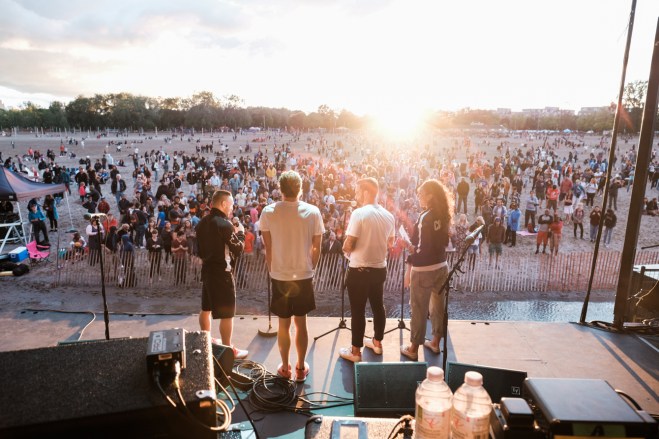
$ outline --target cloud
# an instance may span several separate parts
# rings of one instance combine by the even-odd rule
[[[45,93],[63,96],[74,96],[81,93],[90,93],[97,92],[86,79],[94,72],[111,72],[114,68],[112,63],[102,61],[94,62],[84,59],[77,58],[66,54],[57,54],[41,51],[25,51],[0,48],[0,85],[28,93]]]
[[[12,0],[0,0],[0,9],[4,11],[0,18],[0,42],[15,39],[29,41],[31,46],[41,49],[57,51],[72,46],[94,46],[107,47],[142,44],[153,40],[161,31],[180,32],[182,36],[192,33],[203,33],[218,37],[226,37],[240,32],[247,24],[247,15],[242,8],[226,1],[200,0],[185,2],[173,0],[143,0],[139,2],[128,2],[105,0],[96,0],[92,2],[81,0],[53,0],[46,2],[35,0],[18,1]]]

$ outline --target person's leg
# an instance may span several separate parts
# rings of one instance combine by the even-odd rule
[[[583,239],[584,230],[583,223],[579,223],[580,235],[580,239]]]
[[[199,320],[200,330],[205,331],[211,331],[211,321],[212,323],[211,315],[211,311],[201,311],[199,315]]]
[[[367,273],[354,268],[348,268],[346,279],[346,287],[348,291],[351,313],[352,352],[358,355],[363,344],[363,340],[366,322],[365,313],[366,304],[368,299],[368,284],[366,281]]]
[[[577,238],[577,230],[578,224],[575,222],[573,225],[573,230],[574,238]]]
[[[278,346],[282,362],[282,370],[289,370],[289,359],[291,340],[290,336],[290,332],[291,318],[283,318],[279,317],[277,341],[278,341]]]
[[[219,327],[220,335],[223,344],[227,346],[232,346],[231,339],[232,339],[233,323],[233,317],[228,318],[224,318],[220,319]]]
[[[308,336],[307,319],[306,314],[302,316],[294,316],[293,319],[295,326],[295,345],[297,357],[296,369],[301,370],[305,369],[305,362],[308,346]],[[289,347],[290,345],[290,337],[289,339]]]
[[[376,269],[372,274],[371,285],[370,285],[368,298],[373,315],[374,333],[373,339],[378,342],[381,342],[383,338],[386,321],[386,313],[383,298],[383,288],[386,277],[386,269]]]
[[[439,291],[448,276],[448,267],[443,267],[435,271],[431,272],[434,279],[430,292],[430,299],[429,308],[432,333],[432,337],[431,346],[439,348],[439,343],[442,336],[444,336],[445,312],[445,295],[444,291]]]
[[[418,346],[423,344],[425,340],[426,329],[429,306],[430,296],[432,289],[432,281],[427,274],[433,272],[418,272],[412,271],[411,275],[410,290],[411,319],[410,322],[410,343],[411,341],[410,352],[417,352]]]

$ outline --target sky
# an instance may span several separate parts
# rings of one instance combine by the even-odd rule
[[[515,111],[550,106],[577,110],[584,106],[604,106],[616,101],[620,83],[631,1],[615,0],[229,0],[0,0],[0,100],[8,107],[31,101],[46,108],[53,99],[67,103],[79,95],[126,92],[152,97],[189,97],[200,91],[212,91],[216,97],[239,95],[247,106],[282,107],[310,112],[324,104],[337,111],[346,109],[360,115],[415,114],[429,110],[485,109],[510,108]],[[648,80],[659,8],[658,0],[638,0],[626,80]]]

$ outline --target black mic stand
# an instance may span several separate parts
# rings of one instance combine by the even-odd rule
[[[318,340],[318,339],[335,331],[342,329],[346,329],[351,330],[351,328],[347,327],[345,316],[345,300],[346,280],[348,260],[342,253],[341,258],[342,273],[341,280],[341,318],[339,323],[337,327],[318,336],[314,337],[314,341]],[[346,226],[347,212],[344,211],[343,226],[343,237],[345,243],[346,235]]]
[[[405,282],[404,282],[406,267],[405,269],[406,259],[406,250],[404,249],[402,254],[403,258],[402,260],[403,262],[402,278],[401,287],[401,297],[400,312],[400,316],[398,321],[398,325],[396,327],[384,332],[385,335],[396,330],[397,329],[403,330],[404,329],[410,331],[406,326],[404,319],[404,308],[405,286]]]
[[[106,340],[110,340],[109,325],[109,313],[107,303],[106,293],[105,286],[105,279],[103,251],[103,245],[101,237],[101,227],[98,215],[97,217],[92,217],[92,224],[95,224],[97,229],[96,239],[97,239],[99,247],[99,258],[101,273],[101,290],[102,294],[104,315],[105,329],[105,334]]]
[[[447,350],[448,328],[448,315],[449,293],[451,287],[450,282],[456,271],[463,273],[465,272],[461,269],[461,265],[473,240],[471,242],[465,243],[466,245],[457,261],[453,266],[440,290],[439,294],[442,294],[442,290],[446,292],[445,299],[443,329],[443,350],[442,369],[446,370],[447,357],[448,353]],[[480,234],[481,226],[476,232]]]

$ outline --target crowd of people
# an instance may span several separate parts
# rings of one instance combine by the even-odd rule
[[[486,243],[489,267],[499,270],[504,262],[503,246],[516,247],[519,230],[536,236],[536,253],[558,254],[565,225],[573,225],[573,239],[584,239],[584,223],[590,225],[589,238],[594,242],[600,222],[604,225],[604,245],[610,245],[617,222],[618,193],[634,184],[635,147],[617,155],[609,191],[609,206],[600,206],[609,163],[602,150],[584,153],[583,144],[574,139],[559,137],[534,139],[536,146],[480,137],[452,139],[450,147],[437,151],[430,146],[393,148],[354,134],[330,143],[324,136],[308,137],[302,150],[290,146],[301,137],[285,138],[281,133],[259,139],[272,146],[241,147],[238,155],[231,156],[229,148],[196,142],[194,153],[182,148],[167,152],[164,147],[140,152],[141,144],[125,145],[128,159],[115,161],[107,148],[100,158],[81,158],[77,169],[60,166],[51,150],[45,155],[31,150],[44,182],[63,183],[70,195],[73,184],[85,211],[92,216],[85,235],[73,235],[70,252],[75,257],[88,251],[91,265],[101,248],[120,253],[126,272],[126,286],[134,285],[133,253],[143,249],[149,253],[149,279],[160,276],[162,263],[174,265],[177,283],[185,282],[186,264],[190,255],[198,256],[202,262],[203,299],[200,327],[209,331],[211,319],[220,319],[220,343],[230,346],[236,293],[231,269],[240,255],[265,254],[273,291],[271,310],[279,317],[280,375],[302,381],[309,372],[305,360],[307,339],[305,315],[314,309],[312,278],[321,253],[345,254],[349,260],[346,282],[353,314],[353,345],[339,352],[343,359],[360,362],[363,346],[381,354],[384,312],[381,300],[387,257],[407,255],[409,269],[405,283],[410,286],[413,322],[410,343],[401,346],[401,354],[414,360],[421,345],[438,354],[443,331],[441,295],[423,285],[442,285],[452,253],[467,252],[467,268],[472,270]],[[51,231],[57,231],[59,196],[31,205],[39,222],[34,228],[35,236],[49,237],[44,220],[49,219]],[[374,312],[374,339],[363,341],[365,322],[363,318],[367,301]],[[289,360],[291,342],[289,333],[292,322],[296,327],[294,343],[298,357],[293,369]],[[425,321],[420,316],[431,315],[433,340],[425,340]],[[656,198],[646,202],[645,213],[659,215]],[[489,157],[478,144],[497,143],[495,155]],[[474,240],[466,240],[467,235],[480,226],[484,227]],[[649,174],[653,186],[659,178],[659,166]],[[246,357],[246,351],[235,349],[236,357]],[[17,164],[9,157],[4,166],[13,167]],[[568,149],[568,155],[560,156],[558,151]]]

